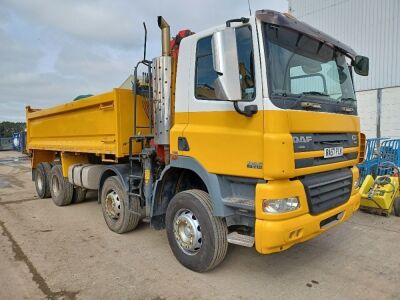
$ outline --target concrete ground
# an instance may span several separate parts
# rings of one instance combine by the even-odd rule
[[[50,199],[38,199],[31,179],[29,162],[16,152],[0,152],[0,299],[208,299],[212,298],[257,299],[265,298],[284,299],[400,299],[400,218],[392,216],[388,218],[358,213],[348,222],[334,228],[321,236],[281,253],[267,256],[260,255],[253,249],[230,245],[226,260],[216,269],[206,274],[198,274],[184,268],[177,262],[169,248],[165,231],[154,231],[144,223],[134,232],[122,235],[111,232],[106,226],[95,195],[86,202],[66,207],[56,207]]]

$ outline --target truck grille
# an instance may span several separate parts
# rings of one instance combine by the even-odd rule
[[[359,143],[357,133],[326,133],[304,134],[299,134],[297,133],[292,135],[295,153],[325,150],[325,148],[336,147],[350,148],[357,147]],[[347,153],[340,157],[331,158],[317,157],[295,159],[295,168],[303,168],[316,166],[340,162],[357,159],[358,155],[358,151]]]
[[[347,153],[340,157],[331,158],[317,157],[313,158],[297,159],[295,161],[295,168],[302,168],[315,166],[333,163],[341,162],[349,160],[357,159],[358,155],[358,152],[354,152],[352,153]]]
[[[348,201],[349,200],[352,188],[352,173],[350,169],[346,168],[337,170],[305,176],[300,180],[304,185],[310,212],[311,214],[315,215],[336,207]]]
[[[295,133],[297,134],[292,134],[294,145],[294,151],[297,152],[315,151],[322,150],[327,147],[331,147],[342,146],[343,148],[356,147],[358,146],[358,137],[357,133],[326,133],[304,134],[299,134]]]

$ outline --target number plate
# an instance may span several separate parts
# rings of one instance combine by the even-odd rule
[[[324,158],[330,158],[343,156],[343,147],[333,147],[329,148],[324,148]]]

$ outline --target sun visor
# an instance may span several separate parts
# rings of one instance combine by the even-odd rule
[[[339,49],[352,59],[354,59],[357,54],[353,49],[337,40],[326,34],[305,23],[298,20],[292,16],[288,14],[270,10],[258,10],[255,17],[263,22],[280,26],[301,32],[306,35],[330,46]]]

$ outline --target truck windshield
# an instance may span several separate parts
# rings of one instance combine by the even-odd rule
[[[264,28],[266,47],[266,57],[268,68],[269,91],[271,100],[276,106],[286,109],[304,109],[337,113],[356,114],[356,102],[352,79],[344,53],[324,43],[304,35],[300,32],[270,24],[265,23]]]

